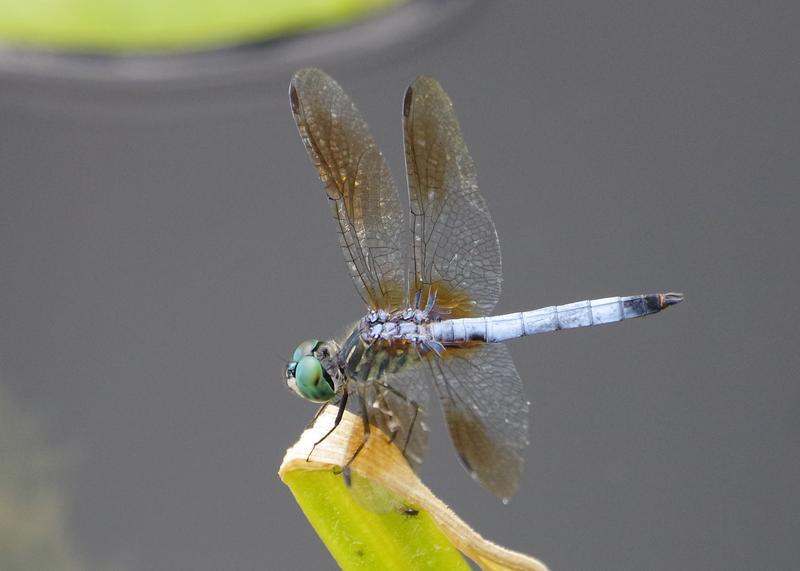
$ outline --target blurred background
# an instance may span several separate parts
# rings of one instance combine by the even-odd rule
[[[532,433],[521,490],[506,506],[472,482],[456,461],[437,407],[423,480],[482,534],[508,547],[534,554],[555,569],[789,569],[800,559],[800,398],[797,315],[800,118],[799,11],[795,3],[645,2],[325,2],[175,2],[161,12],[147,3],[37,2],[2,0],[0,79],[0,569],[220,570],[334,568],[334,563],[277,477],[278,464],[316,409],[283,388],[282,366],[300,340],[336,336],[365,312],[342,263],[324,193],[296,133],[285,94],[294,68],[320,66],[340,80],[368,120],[402,190],[404,185],[400,106],[405,88],[418,73],[442,81],[455,105],[503,246],[505,289],[497,313],[597,297],[684,290],[688,301],[658,316],[608,327],[524,339],[509,344],[532,404]]]

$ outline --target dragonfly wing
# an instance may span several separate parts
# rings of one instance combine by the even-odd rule
[[[427,411],[429,390],[429,383],[427,379],[427,369],[419,366],[419,361],[415,360],[393,372],[382,374],[379,378],[363,382],[354,381],[355,391],[363,403],[355,402],[350,409],[355,413],[363,415],[365,410],[372,425],[377,427],[393,440],[394,444],[402,450],[411,467],[416,471],[421,466],[428,443]]]
[[[392,512],[404,514],[415,510],[411,505],[397,494],[369,479],[361,476],[357,471],[350,471],[345,477],[345,482],[353,499],[360,505],[368,511],[381,514]]]
[[[338,228],[339,240],[349,271],[363,300],[372,308],[394,309],[404,306],[406,301],[405,268],[402,247],[405,230],[404,219],[396,188],[387,165],[368,129],[366,122],[351,100],[331,77],[318,69],[302,69],[295,74],[290,83],[290,102],[299,133],[329,197]]]
[[[479,344],[469,348],[447,350],[441,358],[433,356],[428,359],[435,381],[435,385],[443,407],[451,438],[462,462],[473,477],[498,497],[508,498],[516,492],[523,465],[522,451],[528,444],[528,402],[523,392],[522,384],[507,347],[501,344]]]
[[[401,429],[396,439],[396,443],[401,449],[412,468],[417,472],[422,463],[428,442],[427,409],[428,405],[429,383],[426,370],[417,364],[413,364],[386,376],[385,383],[388,389],[384,391],[394,417],[398,419]]]
[[[410,300],[419,291],[423,303],[431,292],[436,291],[436,307],[444,314],[454,317],[489,314],[500,297],[501,285],[501,255],[497,234],[484,199],[478,188],[476,170],[465,143],[451,101],[438,82],[429,77],[419,77],[407,90],[404,102],[404,139],[413,236],[413,259],[410,270],[413,274]]]

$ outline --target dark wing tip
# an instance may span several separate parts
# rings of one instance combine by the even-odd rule
[[[292,111],[297,115],[300,110],[300,97],[299,92],[306,90],[315,89],[314,85],[308,86],[308,84],[315,81],[320,84],[329,83],[335,83],[335,81],[323,71],[317,68],[302,68],[294,73],[290,82],[289,90],[289,94]]]
[[[300,111],[300,103],[295,81],[296,76],[292,80],[290,84],[289,91],[290,103],[292,111],[295,115],[299,115]]]
[[[403,117],[407,119],[410,115],[413,100],[414,88],[414,83],[407,88],[404,98],[403,107]]]
[[[417,77],[407,89],[405,94],[403,106],[403,115],[405,119],[410,116],[415,96],[419,95],[424,98],[426,94],[437,92],[443,92],[442,88],[439,82],[431,77],[422,75]]]

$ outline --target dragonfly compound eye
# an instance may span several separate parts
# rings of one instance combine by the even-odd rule
[[[297,394],[309,400],[317,402],[326,402],[332,398],[335,394],[334,385],[330,378],[324,371],[319,360],[312,356],[305,356],[298,361],[295,370],[294,380]]]
[[[304,356],[312,355],[313,351],[319,346],[320,342],[315,339],[311,339],[303,342],[295,349],[292,360],[295,362],[299,362]]]

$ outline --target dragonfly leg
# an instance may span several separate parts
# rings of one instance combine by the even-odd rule
[[[319,408],[313,417],[306,426],[305,429],[307,429],[313,426],[319,417],[324,411],[330,403],[326,402]]]
[[[411,403],[414,407],[414,415],[410,424],[402,450],[404,456],[405,456],[407,447],[409,445],[414,428],[415,427],[420,408],[419,404],[413,401]]]
[[[361,404],[362,414],[361,414],[363,425],[363,434],[361,443],[360,443],[352,456],[343,467],[343,471],[349,470],[349,467],[365,446],[371,435],[368,412],[364,398],[359,398]]]
[[[395,441],[400,431],[399,429],[395,429],[393,430],[392,430],[391,434],[388,440],[388,443],[391,444]]]
[[[427,302],[424,311],[426,315],[430,314],[435,304],[436,298],[438,293],[438,289],[431,292],[429,288]]]
[[[308,462],[316,447],[318,445],[322,442],[337,428],[341,421],[345,410],[348,397],[348,392],[345,390],[341,400],[338,405],[339,408],[333,425],[324,436],[314,443],[311,450],[308,455],[306,461]],[[327,405],[327,402],[315,416],[314,421],[318,417]]]
[[[390,392],[399,398],[410,404],[414,407],[414,412],[405,441],[401,450],[404,455],[410,442],[413,430],[416,425],[417,418],[421,407],[418,403],[410,399],[405,395],[387,383],[380,381],[376,381],[377,385]],[[398,430],[393,431],[389,441],[390,444],[395,440],[400,431]]]
[[[433,351],[440,358],[443,351],[444,353],[445,348],[443,344],[435,340],[430,339],[428,340],[423,340],[422,342],[423,346],[426,351]]]

